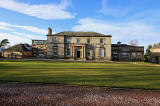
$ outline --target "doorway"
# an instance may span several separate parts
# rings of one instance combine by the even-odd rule
[[[77,58],[80,58],[80,51],[77,51]]]
[[[159,64],[159,57],[157,55],[156,59],[156,63]]]

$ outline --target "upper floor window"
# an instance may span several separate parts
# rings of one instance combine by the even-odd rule
[[[53,39],[53,43],[58,43],[58,40],[55,36]]]
[[[90,42],[90,38],[88,38],[87,41],[88,45]]]
[[[43,41],[39,41],[40,44],[44,44],[44,42]]]
[[[36,44],[40,43],[37,41],[32,42],[35,44]]]
[[[100,44],[103,44],[104,43],[104,39],[102,38],[100,38]]]
[[[47,41],[44,41],[44,44],[47,44]]]
[[[70,38],[68,36],[66,39],[66,43],[70,43]]]
[[[77,38],[77,43],[80,43],[80,38]]]

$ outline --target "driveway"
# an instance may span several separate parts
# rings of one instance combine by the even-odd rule
[[[143,90],[123,89],[117,89],[109,88],[97,87],[67,86],[58,85],[46,84],[40,84],[20,83],[0,83],[0,106],[159,106],[160,104],[160,91]]]

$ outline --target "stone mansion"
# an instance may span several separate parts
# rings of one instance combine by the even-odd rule
[[[52,34],[52,31],[49,27],[48,31],[47,40],[47,57],[50,58],[60,58],[77,59],[82,59],[86,60],[99,59],[111,60],[111,35],[104,35],[99,33],[93,32],[62,32],[54,34]]]

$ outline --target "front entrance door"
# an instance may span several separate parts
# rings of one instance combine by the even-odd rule
[[[159,57],[157,55],[156,59],[156,63],[159,64]]]
[[[80,51],[77,51],[77,58],[80,58]]]

